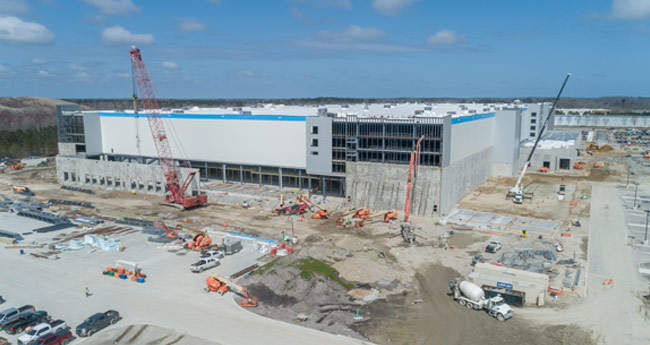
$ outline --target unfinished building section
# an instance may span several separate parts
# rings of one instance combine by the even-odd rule
[[[162,195],[169,191],[164,178],[162,170],[158,165],[135,164],[123,162],[108,161],[104,159],[96,160],[90,160],[77,157],[71,157],[57,156],[56,161],[58,182],[63,185],[85,187],[94,187],[124,191],[135,191],[139,193]],[[188,189],[190,195],[198,195],[200,191],[198,182],[195,178]],[[179,168],[179,178],[183,181],[191,172],[197,169]]]

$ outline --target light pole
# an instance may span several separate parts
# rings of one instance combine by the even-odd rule
[[[636,209],[637,205],[636,203],[637,201],[637,192],[639,183],[635,182],[634,181],[635,185],[635,191],[634,198],[633,209]]]
[[[648,226],[648,222],[650,215],[650,209],[645,209],[647,210],[644,210],[646,214],[645,232],[644,239],[644,244],[647,244]]]
[[[630,167],[628,166],[627,178],[626,183],[626,188],[628,187],[629,183],[630,171]]]

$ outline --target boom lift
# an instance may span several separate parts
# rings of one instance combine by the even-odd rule
[[[163,121],[160,115],[161,109],[158,104],[157,98],[154,92],[153,86],[140,52],[141,50],[132,45],[132,49],[129,50],[131,59],[133,74],[138,86],[142,108],[146,114],[153,137],[154,145],[156,149],[165,180],[170,192],[165,198],[166,204],[186,209],[198,206],[207,203],[207,195],[203,194],[196,196],[192,196],[186,195],[186,191],[196,174],[196,171],[191,171],[182,184],[180,182],[175,160],[172,154],[171,148]]]
[[[397,212],[393,211],[385,211],[377,213],[370,215],[364,216],[359,220],[355,223],[355,227],[361,227],[365,226],[365,222],[368,220],[383,216],[383,221],[387,223],[391,221],[393,219],[397,218],[398,216]]]
[[[523,179],[527,170],[530,165],[532,157],[541,138],[548,122],[551,117],[553,113],[565,86],[571,74],[568,73],[563,83],[561,88],[558,93],[546,118],[542,126],[535,142],[528,156],[524,166],[515,186],[510,189],[506,197],[513,197],[513,202],[517,204],[522,204],[525,197],[529,198],[533,197],[530,194],[528,195],[525,194],[522,185]]]
[[[164,229],[165,231],[165,236],[171,238],[177,238],[179,229],[183,228],[181,224],[177,224],[175,228],[169,228],[164,222],[159,220],[159,221],[154,222],[154,227]]]
[[[415,226],[409,221],[411,197],[411,189],[413,184],[414,186],[417,176],[417,168],[419,160],[419,146],[424,137],[423,135],[416,141],[415,150],[411,152],[410,156],[409,171],[407,182],[407,186],[405,208],[405,213],[403,222],[400,225],[400,230],[404,241],[412,244],[414,242],[416,235],[414,234]]]
[[[205,289],[206,292],[215,291],[220,295],[223,295],[230,290],[243,297],[240,300],[240,305],[243,307],[257,307],[258,303],[257,297],[249,295],[248,291],[243,287],[221,276],[215,274],[211,274],[206,280],[207,285]]]
[[[327,219],[329,216],[329,212],[321,206],[315,203],[308,198],[302,195],[297,198],[298,203],[302,203],[305,202],[309,204],[318,208],[318,212],[317,210],[316,213],[313,217],[315,219]]]

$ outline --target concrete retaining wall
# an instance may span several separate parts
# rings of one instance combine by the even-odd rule
[[[490,176],[492,163],[492,146],[487,148],[452,164],[442,170],[440,205],[440,212],[443,214],[447,213],[460,199],[474,188],[483,182]]]
[[[133,190],[143,194],[163,195],[166,190],[166,184],[160,166],[87,159],[83,157],[70,157],[56,156],[57,176],[59,184],[89,188],[100,188],[114,190],[129,191]],[[191,171],[198,169],[179,168],[179,178],[181,183]],[[192,182],[188,190],[189,195],[193,191],[199,191],[198,176]]]
[[[347,162],[346,169],[346,192],[349,199],[351,208],[367,207],[374,211],[387,210],[397,210],[402,218],[405,205],[407,182],[409,166],[403,165],[360,162]],[[413,195],[413,202],[411,206],[411,214],[426,215],[438,215],[440,210],[440,168],[430,167],[419,167],[417,181],[412,191]]]

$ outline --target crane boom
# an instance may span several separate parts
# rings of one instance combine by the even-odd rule
[[[568,73],[561,87],[543,124],[532,148],[528,156],[524,166],[515,186],[511,191],[514,195],[514,201],[518,203],[523,202],[523,188],[521,188],[521,184],[525,175],[537,146],[540,141],[547,124],[553,113],[564,89],[567,83],[569,78],[571,77],[571,73]]]
[[[405,214],[404,223],[409,221],[411,197],[412,177],[413,175],[413,186],[415,183],[415,179],[417,176],[417,168],[419,160],[419,146],[424,137],[425,136],[421,136],[417,141],[415,146],[415,150],[411,153],[410,157],[409,172],[407,183],[406,199],[405,208]]]
[[[160,113],[160,109],[157,98],[154,91],[152,83],[139,49],[134,46],[129,50],[131,59],[133,75],[137,85],[143,110],[146,114],[153,137],[154,145],[156,149],[165,180],[171,194],[166,198],[166,202],[180,205],[184,208],[194,207],[203,204],[207,202],[207,196],[202,194],[197,197],[186,196],[185,193],[193,178],[197,171],[192,171],[187,177],[183,184],[180,184],[179,179],[178,172],[169,141]],[[137,99],[134,93],[134,101]]]

